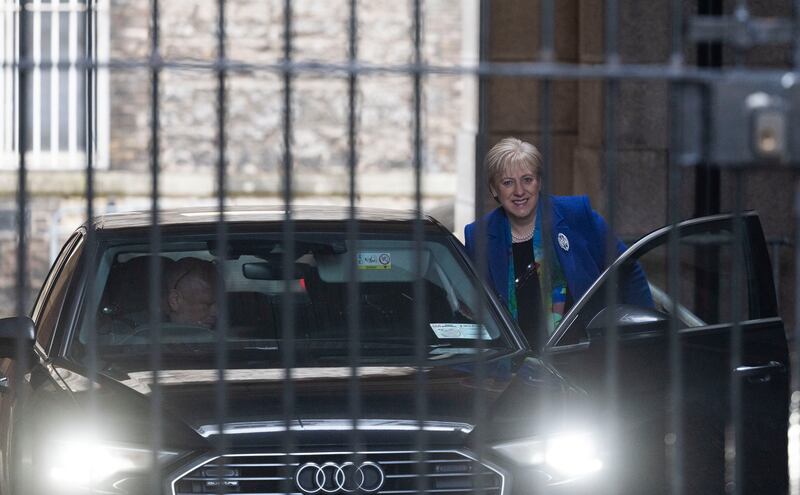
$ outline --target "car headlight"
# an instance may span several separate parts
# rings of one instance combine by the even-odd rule
[[[145,473],[153,468],[154,453],[147,447],[77,439],[53,443],[46,454],[45,475],[49,484],[60,489],[94,488],[100,486],[113,486],[118,482],[131,476]],[[158,463],[163,464],[178,457],[179,453],[174,451],[160,451],[156,457]]]
[[[591,434],[582,432],[560,434],[545,438],[535,437],[496,445],[492,448],[505,457],[522,466],[538,466],[557,475],[560,480],[572,479],[593,473],[600,470],[603,466],[595,440]]]

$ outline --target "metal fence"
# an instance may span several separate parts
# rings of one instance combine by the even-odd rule
[[[424,0],[411,1],[413,60],[407,65],[367,65],[358,60],[358,0],[351,0],[347,63],[307,63],[293,59],[293,3],[285,0],[283,8],[283,60],[273,64],[231,59],[226,52],[226,1],[217,2],[217,58],[211,63],[167,59],[161,54],[160,0],[150,0],[150,56],[145,60],[105,60],[97,54],[97,0],[59,2],[24,0],[5,3],[4,38],[16,40],[17,53],[4,56],[5,88],[16,88],[12,95],[3,94],[3,151],[15,154],[18,165],[17,226],[17,314],[28,313],[28,192],[27,171],[32,165],[27,150],[63,150],[83,159],[86,183],[86,216],[92,219],[97,155],[96,88],[100,69],[143,68],[150,72],[150,104],[151,254],[161,253],[160,202],[160,87],[163,70],[176,69],[216,74],[217,90],[216,182],[218,215],[217,240],[223,257],[229,238],[225,212],[227,201],[227,92],[229,75],[241,72],[263,72],[280,75],[283,85],[283,230],[285,274],[293,270],[295,246],[293,139],[293,93],[296,76],[307,74],[348,78],[347,124],[350,219],[347,224],[348,239],[355,243],[360,229],[356,218],[358,154],[357,95],[360,77],[378,73],[404,75],[413,81],[413,135],[416,219],[413,240],[419,253],[426,238],[422,215],[423,128],[422,101],[426,76],[448,74],[477,77],[481,81],[479,132],[476,138],[475,218],[489,209],[481,162],[490,145],[488,84],[493,77],[510,76],[539,80],[540,149],[544,158],[543,192],[550,192],[553,163],[553,83],[564,80],[596,80],[604,82],[604,189],[617,191],[617,119],[621,82],[660,80],[669,83],[670,134],[668,174],[668,221],[676,226],[681,215],[681,176],[688,168],[731,171],[735,192],[733,232],[737,240],[745,237],[743,187],[752,168],[789,167],[800,158],[800,140],[795,135],[800,97],[795,80],[800,63],[799,20],[750,18],[745,0],[735,2],[732,15],[685,16],[683,0],[670,1],[672,50],[667,64],[626,65],[619,56],[619,1],[605,1],[604,63],[589,65],[558,62],[555,58],[555,0],[541,0],[539,56],[536,62],[504,63],[490,62],[488,52],[491,0],[481,0],[481,62],[474,66],[437,66],[426,63],[421,53]],[[680,322],[672,317],[667,338],[670,378],[665,471],[670,493],[690,493],[685,475],[687,464],[683,403],[685,381]],[[424,314],[425,289],[418,258],[414,288],[414,329],[416,337],[416,430],[409,456],[418,465],[416,491],[432,491],[422,468],[430,458],[430,439],[425,427],[428,417]],[[746,49],[763,43],[786,42],[794,44],[794,65],[789,70],[749,69],[742,64],[726,69],[685,63],[686,42],[731,47],[738,61]],[[285,431],[281,452],[287,465],[298,464],[304,453],[298,451],[294,432],[296,324],[287,280],[283,298],[284,384],[281,397],[273,397],[284,407]],[[730,493],[744,493],[746,451],[740,431],[744,428],[743,382],[731,379],[726,395],[731,419],[725,438],[725,475]],[[356,310],[348,315],[350,443],[347,447],[360,465],[367,450],[359,424],[363,403],[359,370],[362,323]],[[745,367],[742,299],[746,253],[737,241],[729,259],[730,333],[730,370]],[[621,331],[618,321],[611,321],[605,334],[604,418],[609,432],[618,431],[618,401],[621,377],[619,368]],[[229,427],[227,322],[229,317],[223,283],[217,286],[218,314],[216,413],[218,433]],[[151,437],[147,440],[154,453],[163,448],[163,357],[158,345],[151,346],[152,391],[150,395]],[[674,229],[668,244],[668,297],[677,302],[680,289],[680,238]],[[150,325],[159,328],[161,269],[154,255],[149,266]],[[41,13],[49,9],[64,12],[68,29],[61,31],[55,15],[49,51],[41,46]],[[800,421],[800,376],[795,366],[792,370],[791,434],[796,436]],[[102,372],[97,359],[96,335],[88,341],[90,383]],[[224,434],[219,434],[215,453],[230,464],[240,452],[233,451]],[[488,416],[483,388],[475,387],[475,425]],[[613,194],[609,194],[604,208],[611,233],[620,214]],[[95,251],[87,248],[84,258],[89,271],[86,294],[94,294]],[[359,287],[353,262],[347,289],[349,303],[357,306]],[[477,271],[486,278],[485,237],[479,234]],[[800,493],[797,452],[792,451],[791,493]],[[606,294],[606,306],[616,306],[618,281],[613,275]],[[475,361],[475,380],[481,384],[487,376],[486,364],[480,356]],[[149,493],[165,493],[159,471],[154,469]],[[49,99],[43,97],[41,71],[51,71]],[[66,60],[59,53],[57,38],[67,36],[70,54]],[[30,355],[20,338],[17,357],[24,368]],[[223,470],[219,469],[215,493],[227,493]],[[94,229],[86,230],[85,246],[95,245]],[[49,107],[51,127],[43,128],[40,118]],[[615,237],[608,235],[606,252],[615,252]],[[65,83],[69,87],[67,103],[58,88]],[[552,260],[555,254],[546,244],[544,261]],[[83,100],[71,88],[85,84]],[[795,304],[794,324],[800,323],[800,304]],[[295,492],[287,475],[282,491]],[[476,318],[481,322],[487,309],[482,302]],[[95,400],[89,415],[101,414]],[[544,222],[545,238],[550,236],[550,222]],[[19,373],[16,386],[22,387],[25,376]],[[550,363],[554,357],[544,352],[541,359]],[[800,351],[800,340],[794,339],[795,355]],[[790,436],[790,446],[796,451],[796,438]],[[476,451],[478,463],[487,452]],[[793,243],[795,261],[800,242]]]

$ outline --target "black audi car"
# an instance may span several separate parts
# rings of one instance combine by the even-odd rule
[[[503,307],[482,281],[458,240],[433,219],[395,211],[357,211],[355,231],[347,209],[295,208],[289,230],[282,208],[243,208],[226,210],[224,236],[219,235],[217,211],[200,209],[164,212],[160,217],[160,249],[153,253],[149,213],[107,215],[84,225],[67,241],[44,284],[30,317],[0,319],[0,461],[0,493],[152,494],[154,473],[164,494],[388,494],[418,493],[513,495],[540,493],[658,493],[670,486],[670,456],[678,445],[688,493],[724,493],[731,482],[741,483],[746,493],[778,493],[787,486],[788,356],[782,321],[778,316],[768,256],[757,215],[749,213],[739,220],[723,215],[690,221],[646,235],[621,256],[570,310],[543,348],[533,351]],[[169,270],[186,257],[214,264],[216,280],[215,324],[179,323],[151,311],[152,304],[181,282]],[[645,269],[657,308],[607,307],[608,290],[635,262]],[[676,228],[676,245],[679,291],[669,289],[668,238]],[[668,397],[675,363],[680,361],[681,397]],[[155,266],[162,275],[162,294],[151,296],[149,274]],[[609,325],[616,330],[615,361],[609,362]],[[670,359],[670,342],[679,342],[680,360]],[[677,408],[682,422],[677,432],[672,427]],[[729,454],[732,444],[739,447],[734,464]]]

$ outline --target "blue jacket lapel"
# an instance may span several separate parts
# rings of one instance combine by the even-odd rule
[[[488,269],[494,286],[505,303],[508,301],[508,252],[511,248],[508,240],[510,236],[508,232],[509,228],[508,220],[503,209],[499,207],[489,215],[487,227],[487,253],[491,253],[488,260]]]
[[[569,291],[573,294],[583,292],[582,287],[575,287],[577,269],[575,256],[573,256],[572,251],[562,248],[558,238],[559,234],[563,234],[570,243],[574,237],[569,226],[563,217],[562,213],[554,201],[548,201],[551,207],[552,229],[550,234],[552,241],[552,249],[559,262],[565,278],[567,282]]]

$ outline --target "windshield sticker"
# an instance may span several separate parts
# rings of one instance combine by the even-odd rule
[[[485,340],[492,340],[492,339],[485,327],[477,324],[455,323],[430,323],[430,326],[435,334],[439,339],[470,339],[474,340],[479,338]],[[479,336],[480,329],[480,338]]]
[[[357,262],[358,269],[363,270],[390,270],[392,267],[391,254],[387,252],[363,252],[358,253]]]

